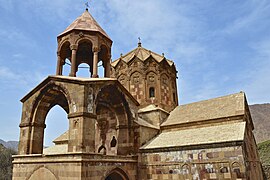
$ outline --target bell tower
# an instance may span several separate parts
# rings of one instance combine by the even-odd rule
[[[110,77],[111,50],[112,41],[106,33],[95,20],[88,11],[88,7],[84,13],[80,16],[65,29],[62,33],[58,35],[57,40],[58,44],[57,53],[58,58],[57,63],[56,75],[63,75],[63,66],[66,64],[71,64],[69,76],[75,77],[78,70],[78,68],[81,63],[85,63],[89,65],[89,77],[98,78],[98,63],[101,61],[104,68],[104,77]]]
[[[56,75],[49,76],[42,82],[25,96],[20,100],[23,104],[20,128],[20,137],[18,153],[13,162],[13,179],[27,179],[31,180],[42,179],[57,179],[61,180],[68,179],[88,180],[89,179],[107,179],[112,177],[119,177],[121,174],[122,179],[129,179],[134,180],[137,175],[137,160],[138,144],[135,140],[134,121],[138,118],[137,113],[138,102],[133,97],[118,81],[116,78],[110,78],[111,64],[111,51],[112,41],[102,28],[98,24],[87,10],[80,16],[57,37],[58,44],[57,55],[58,55],[57,64]],[[44,147],[44,140],[47,117],[50,110],[57,105],[59,106],[66,112],[68,124],[68,130],[54,140],[55,145],[48,147]],[[75,77],[81,63],[85,63],[89,65],[89,78],[81,78]],[[101,61],[104,68],[104,78],[98,78],[98,65]],[[63,65],[70,64],[69,76],[63,76]],[[53,121],[59,121],[56,117]],[[115,176],[116,172],[119,176]]]

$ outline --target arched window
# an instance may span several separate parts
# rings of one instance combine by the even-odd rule
[[[155,88],[154,87],[150,87],[149,90],[149,96],[150,98],[155,97]]]

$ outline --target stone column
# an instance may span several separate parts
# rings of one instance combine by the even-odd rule
[[[20,138],[18,150],[18,154],[21,155],[25,154],[29,154],[29,149],[30,149],[29,145],[30,145],[29,143],[31,135],[31,127],[30,123],[21,123],[20,126]]]
[[[76,75],[76,59],[77,49],[77,45],[71,45],[70,47],[72,51],[71,64],[71,70],[69,76],[75,77]]]
[[[41,154],[43,151],[43,144],[44,134],[44,130],[46,127],[46,125],[44,124],[32,123],[32,129],[31,133],[30,148],[29,153],[32,154]]]
[[[110,60],[109,58],[107,62],[106,60],[105,69],[105,77],[110,77],[111,71],[111,65]]]
[[[94,78],[98,78],[98,58],[99,48],[98,47],[94,47],[93,50],[94,57],[93,58],[93,72],[92,77]]]
[[[57,64],[56,75],[62,75],[62,65],[63,67],[62,60],[60,54],[60,52],[57,52],[57,58],[58,56]]]

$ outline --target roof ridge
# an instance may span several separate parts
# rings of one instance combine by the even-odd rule
[[[228,97],[234,95],[240,94],[244,94],[245,97],[245,93],[241,91],[240,92],[226,95],[212,98],[208,99],[201,100],[196,102],[193,102],[185,104],[179,106],[177,107],[184,106],[194,104],[200,103],[201,102],[210,101],[222,98]]]

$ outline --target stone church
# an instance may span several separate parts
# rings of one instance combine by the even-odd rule
[[[14,156],[13,167],[13,180],[20,180],[84,180],[88,179],[99,180],[144,180],[148,179],[157,180],[179,179],[186,180],[226,179],[243,180],[263,180],[261,166],[256,148],[256,143],[252,132],[254,128],[245,94],[242,92],[225,96],[184,105],[178,105],[177,84],[176,85],[177,71],[174,62],[161,55],[144,48],[139,41],[138,47],[126,54],[120,56],[117,60],[111,61],[111,51],[112,41],[87,10],[80,16],[57,37],[58,46],[56,75],[49,76],[20,100],[23,104],[20,128],[20,138],[18,155]],[[48,113],[56,104],[64,109],[67,115],[69,123],[69,129],[56,139],[53,146],[44,149],[44,130],[46,126],[46,117]],[[76,76],[81,63],[89,64],[89,78],[81,78]],[[104,78],[99,78],[98,64],[102,64],[104,71]],[[67,65],[66,63],[70,63],[70,71],[68,75],[63,75],[63,67]]]

